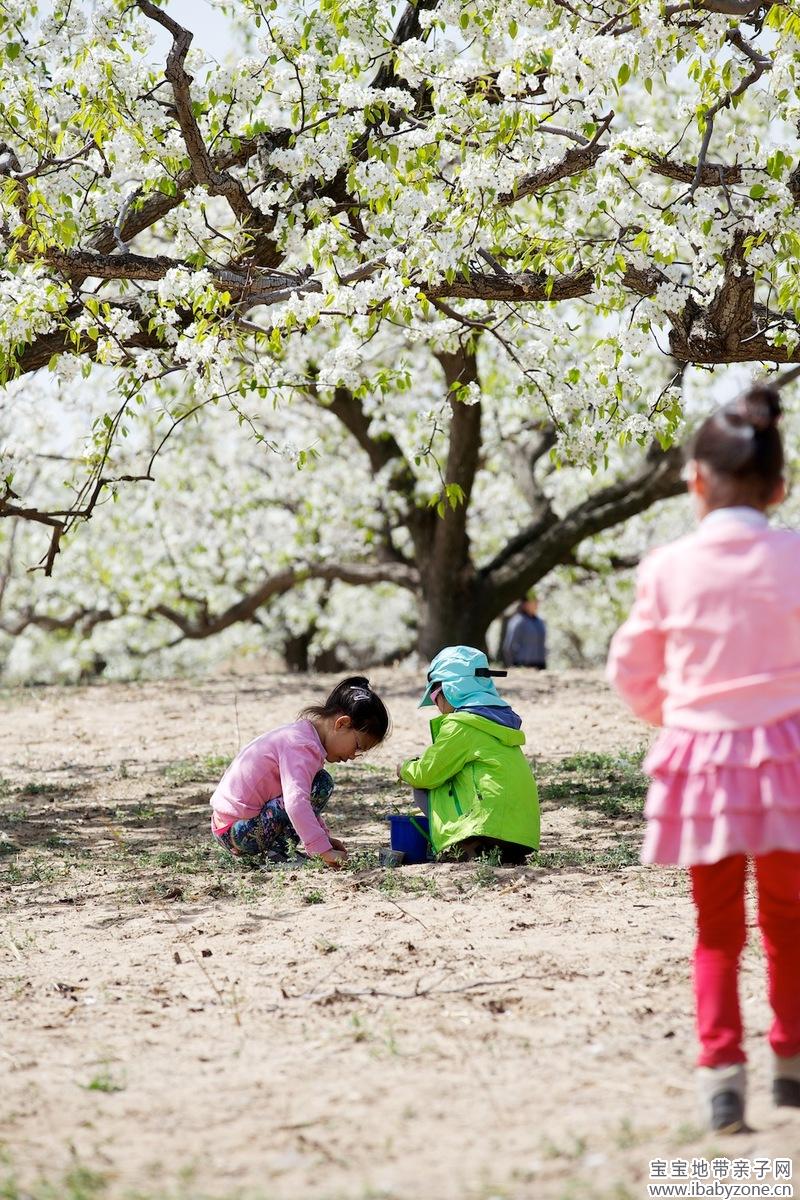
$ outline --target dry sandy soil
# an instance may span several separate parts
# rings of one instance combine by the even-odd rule
[[[542,856],[526,869],[461,863],[381,869],[374,853],[386,839],[385,814],[404,800],[392,764],[424,745],[427,718],[415,708],[421,680],[408,670],[374,672],[394,714],[393,738],[364,762],[339,768],[330,824],[356,853],[351,868],[338,874],[311,868],[243,871],[220,858],[208,835],[208,797],[226,759],[251,737],[325,695],[330,678],[226,675],[209,681],[0,692],[1,932],[3,1031],[0,1046],[0,1195],[15,1200],[102,1200],[126,1197],[246,1200],[596,1200],[646,1198],[650,1160],[791,1158],[800,1147],[800,1114],[770,1108],[764,1035],[768,1022],[760,947],[752,935],[745,963],[742,994],[752,1063],[751,1132],[731,1139],[704,1135],[694,1107],[692,1010],[689,983],[691,912],[681,872],[636,866],[641,781],[625,755],[642,748],[648,733],[624,714],[599,677],[582,673],[511,676],[505,693],[523,714],[530,752],[544,786]]]

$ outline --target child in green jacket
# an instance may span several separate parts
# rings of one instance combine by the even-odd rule
[[[442,715],[431,721],[432,744],[421,756],[398,764],[397,776],[414,788],[426,791],[431,840],[436,853],[456,847],[466,859],[497,847],[504,862],[520,862],[539,845],[539,809],[536,783],[522,749],[526,739],[520,728],[521,719],[498,693],[491,677],[507,675],[505,671],[489,671],[487,655],[470,646],[446,647],[432,660],[420,706],[436,705]]]

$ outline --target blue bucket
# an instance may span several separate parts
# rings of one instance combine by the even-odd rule
[[[415,864],[427,862],[430,852],[429,829],[429,820],[420,814],[415,816],[394,814],[389,816],[390,830],[390,844],[392,849],[403,853],[405,863]]]

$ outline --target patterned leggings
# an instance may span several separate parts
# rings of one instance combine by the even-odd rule
[[[282,796],[266,802],[258,814],[250,819],[237,821],[227,830],[222,833],[214,833],[215,838],[229,853],[238,858],[279,862],[286,861],[299,844],[299,839],[286,812]],[[333,779],[327,771],[321,770],[314,776],[310,796],[313,809],[318,817],[325,808],[334,788]]]

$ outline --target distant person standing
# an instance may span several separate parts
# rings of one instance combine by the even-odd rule
[[[542,670],[546,668],[546,624],[538,614],[538,602],[534,592],[530,592],[520,603],[517,610],[508,621],[502,641],[501,656],[504,665],[528,667]]]

